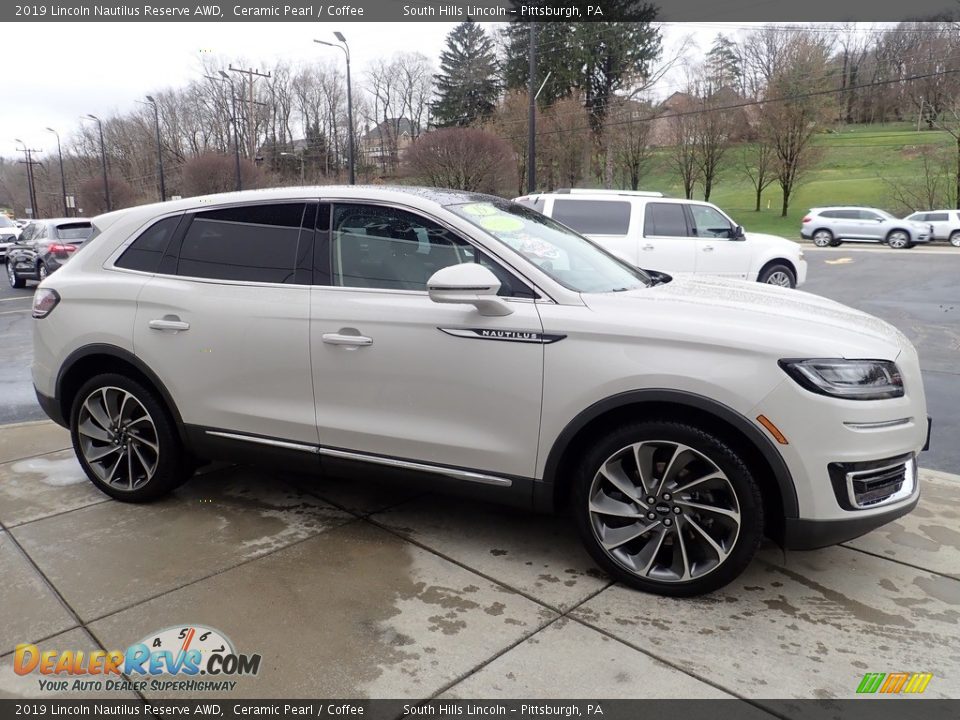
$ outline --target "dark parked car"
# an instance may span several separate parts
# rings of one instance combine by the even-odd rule
[[[68,261],[92,234],[93,230],[90,220],[73,218],[62,218],[32,221],[23,230],[19,239],[7,249],[7,273],[10,284],[15,288],[24,288],[27,279],[41,281]]]

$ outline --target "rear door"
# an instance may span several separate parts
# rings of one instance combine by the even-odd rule
[[[920,219],[933,227],[933,239],[938,240],[944,240],[948,239],[951,233],[956,227],[956,223],[951,224],[949,212],[931,212],[925,214],[924,218]]]
[[[171,393],[185,423],[203,432],[227,432],[261,437],[259,442],[283,440],[316,445],[317,437],[310,363],[309,330],[311,260],[316,204],[302,201],[249,204],[192,213],[186,216],[162,256],[158,273],[147,282],[139,297],[134,333],[135,353],[154,370]],[[162,241],[139,249],[146,259]],[[158,224],[157,232],[170,232]]]
[[[639,267],[672,274],[695,271],[696,261],[695,238],[689,225],[687,216],[682,203],[649,202],[644,205],[643,236],[640,241]]]
[[[624,199],[581,199],[556,197],[553,203],[552,218],[585,236],[632,265],[637,265],[639,256],[639,232],[631,232],[631,216],[632,202]]]

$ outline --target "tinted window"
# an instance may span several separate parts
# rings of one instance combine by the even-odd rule
[[[517,203],[530,208],[542,213],[545,206],[545,200],[542,196],[538,196],[535,198],[523,197],[516,200]]]
[[[839,212],[837,211],[824,211],[820,213],[820,217],[834,219],[840,217]]]
[[[710,206],[692,204],[689,205],[694,221],[695,234],[699,237],[730,238],[732,228],[729,220],[718,211]]]
[[[858,215],[860,219],[865,220],[875,221],[883,219],[881,216],[876,213],[868,211],[859,211]]]
[[[183,276],[254,282],[292,283],[297,262],[297,249],[301,223],[305,207],[305,203],[280,203],[230,208],[196,213],[183,240],[180,250],[177,274]]]
[[[470,262],[477,262],[491,269],[501,282],[500,295],[532,297],[533,293],[509,273],[477,251],[474,247],[445,228],[423,217],[396,208],[357,204],[334,205],[330,248],[333,286],[426,291],[427,280],[437,271],[451,265]]]
[[[924,219],[926,221],[933,222],[937,222],[948,221],[948,213],[928,213]]]
[[[31,223],[26,225],[23,229],[19,238],[20,242],[26,242],[32,239],[34,233],[37,225]]]
[[[630,203],[624,201],[578,200],[555,199],[552,215],[554,219],[583,234],[595,234],[626,235],[629,226],[631,207]]]
[[[66,240],[73,240],[84,241],[88,239],[92,233],[93,229],[89,223],[72,223],[55,226],[56,235],[59,239]]]
[[[117,267],[154,273],[158,270],[162,255],[179,224],[181,216],[163,219],[154,224],[140,235],[127,249],[115,263]]]
[[[644,236],[660,236],[683,237],[689,236],[682,204],[654,203],[648,203],[646,207],[644,230]]]

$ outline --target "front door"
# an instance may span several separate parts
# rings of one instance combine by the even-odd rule
[[[693,228],[696,239],[696,273],[705,274],[737,279],[747,279],[750,270],[751,260],[751,250],[749,241],[743,238],[733,239],[735,227],[727,217],[711,206],[692,203],[689,206],[693,223]]]
[[[533,477],[540,421],[544,346],[538,341],[543,329],[531,290],[443,225],[419,214],[385,205],[343,202],[328,209],[330,233],[318,233],[316,277],[321,279],[311,292],[311,346],[317,422],[321,447],[504,475]],[[471,305],[443,305],[430,301],[425,283],[437,269],[462,262],[481,262],[495,272],[504,284],[500,291],[514,312],[506,317],[484,317]]]

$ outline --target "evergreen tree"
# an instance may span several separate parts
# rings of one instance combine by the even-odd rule
[[[609,105],[613,102],[617,91],[633,87],[645,80],[652,64],[661,54],[661,39],[659,29],[653,25],[658,8],[642,0],[591,0],[590,6],[600,7],[605,18],[616,18],[616,21],[588,22],[546,22],[537,24],[537,85],[550,73],[549,79],[537,100],[543,107],[576,91],[581,92],[593,131],[599,135]],[[529,23],[511,23],[504,31],[504,78],[508,89],[521,89],[527,85],[529,71],[528,55],[530,31]],[[584,7],[581,17],[588,17]],[[577,0],[576,5],[585,4]]]
[[[440,57],[441,72],[436,77],[438,98],[432,107],[434,124],[441,127],[466,126],[490,116],[494,110],[499,90],[497,80],[497,67],[493,41],[478,24],[470,20],[460,24],[447,36],[446,47]]]
[[[718,32],[711,49],[706,55],[706,68],[709,92],[714,92],[724,87],[738,89],[742,73],[741,63],[736,43]]]

